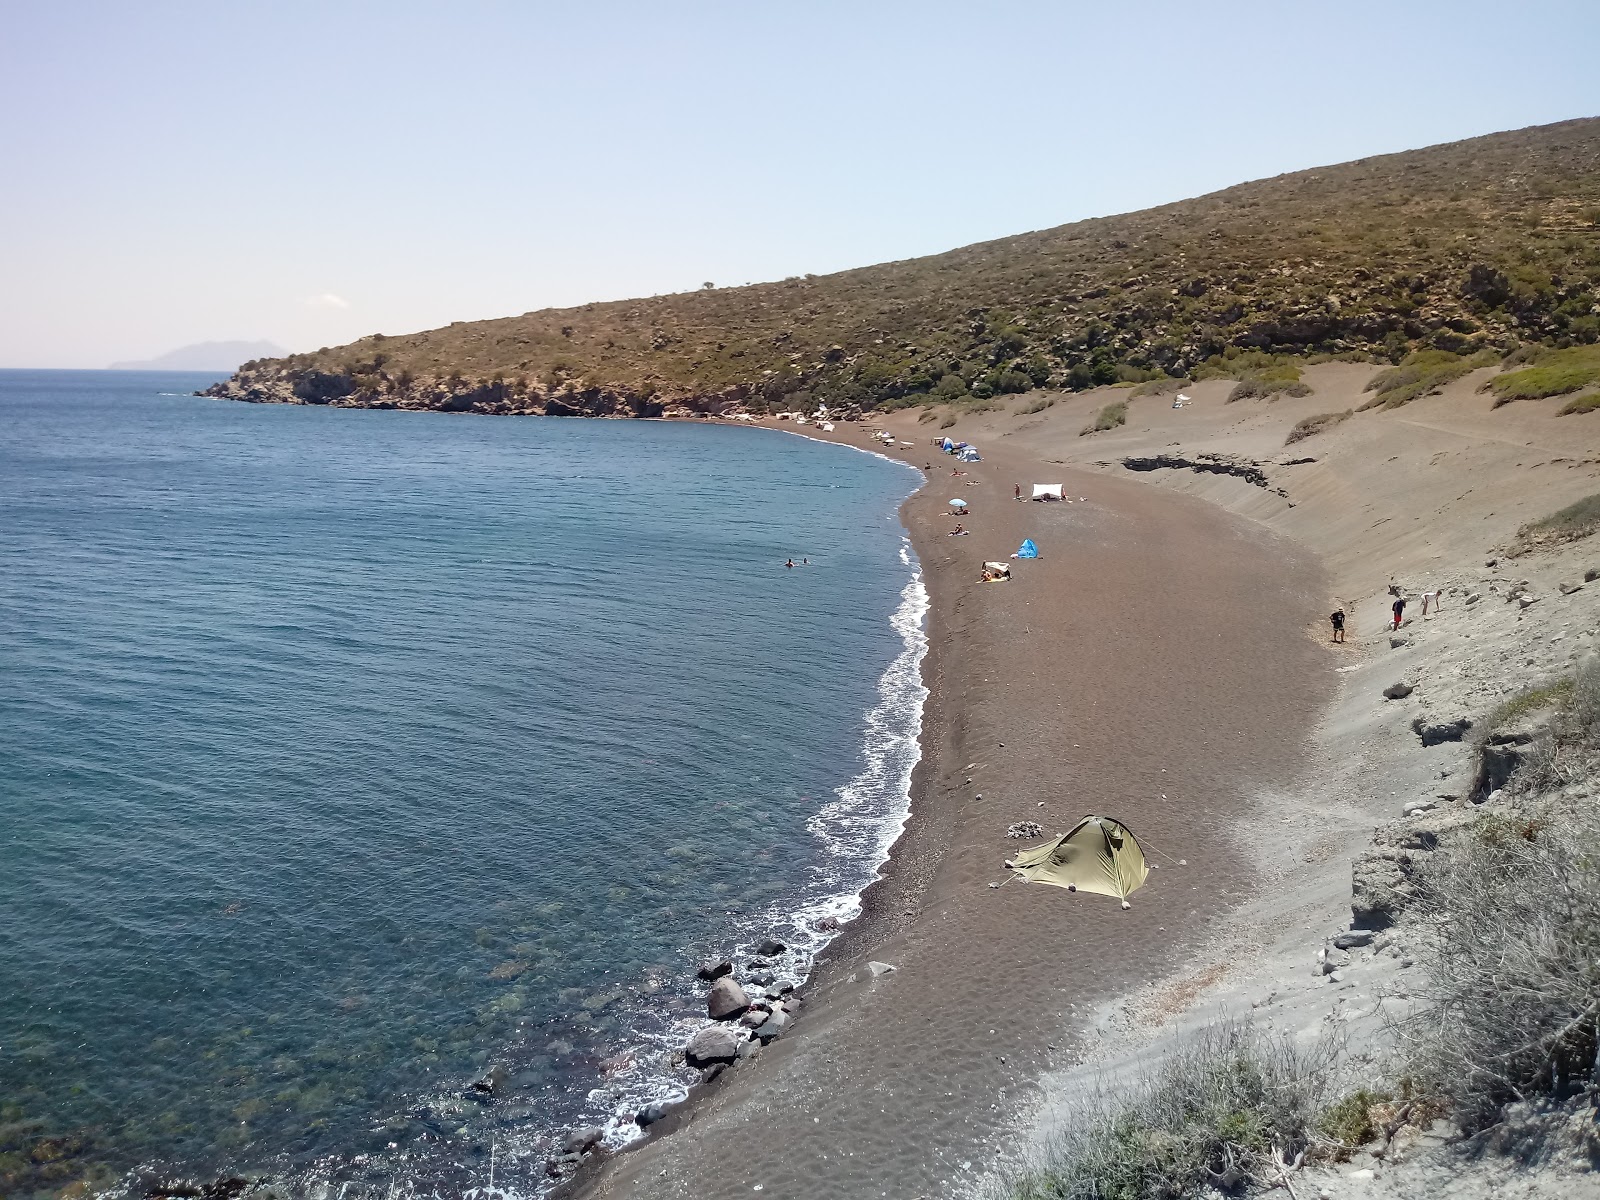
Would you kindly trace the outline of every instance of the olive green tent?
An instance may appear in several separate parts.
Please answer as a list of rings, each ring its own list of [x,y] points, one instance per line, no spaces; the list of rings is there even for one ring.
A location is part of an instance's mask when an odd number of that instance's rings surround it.
[[[1128,909],[1127,896],[1144,884],[1149,872],[1142,850],[1132,832],[1112,818],[1089,816],[1064,835],[1023,851],[1004,864],[1024,880],[1115,897]]]

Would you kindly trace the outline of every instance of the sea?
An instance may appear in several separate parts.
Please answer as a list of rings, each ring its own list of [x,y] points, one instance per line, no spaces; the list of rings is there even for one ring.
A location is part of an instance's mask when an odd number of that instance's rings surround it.
[[[800,986],[835,923],[849,921],[905,819],[921,717],[926,592],[897,511],[921,473],[877,455],[765,430],[714,424],[496,417],[238,404],[191,394],[217,377],[189,373],[0,371],[0,1196],[145,1191],[164,1182],[272,1178],[287,1195],[538,1195],[552,1148],[574,1126],[601,1125],[611,1147],[642,1136],[632,1116],[646,1102],[681,1098],[695,1077],[673,1054],[706,1021],[697,964],[725,956]],[[765,968],[748,960],[768,937],[789,947]]]

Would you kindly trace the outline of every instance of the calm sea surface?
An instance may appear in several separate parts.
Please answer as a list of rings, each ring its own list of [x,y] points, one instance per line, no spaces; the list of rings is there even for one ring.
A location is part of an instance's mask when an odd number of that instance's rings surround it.
[[[819,915],[848,915],[902,818],[920,713],[923,594],[895,512],[917,474],[869,455],[739,428],[246,406],[184,395],[210,379],[189,374],[0,371],[0,1195],[27,1196],[145,1166],[199,1177],[242,1169],[361,1183],[367,1191],[451,1195],[486,1182],[492,1151],[498,1186],[531,1193],[542,1177],[547,1136],[581,1121],[608,1122],[616,1143],[642,1100],[672,1094],[692,1078],[663,1061],[701,1021],[693,963],[768,936],[814,950]],[[492,1102],[470,1098],[470,1084],[495,1066],[507,1073]],[[806,956],[788,955],[777,972],[802,978]]]

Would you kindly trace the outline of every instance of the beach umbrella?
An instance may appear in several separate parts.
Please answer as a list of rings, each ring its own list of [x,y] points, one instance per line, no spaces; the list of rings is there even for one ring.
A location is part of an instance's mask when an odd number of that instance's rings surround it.
[[[1025,849],[1004,865],[1026,881],[1061,887],[1073,892],[1082,891],[1119,898],[1124,909],[1131,907],[1126,897],[1144,884],[1150,872],[1140,845],[1130,830],[1115,819],[1094,816],[1086,817],[1068,833],[1043,844]]]
[[[955,498],[948,502],[951,508],[959,510],[965,510],[968,506],[968,502],[959,498]]]

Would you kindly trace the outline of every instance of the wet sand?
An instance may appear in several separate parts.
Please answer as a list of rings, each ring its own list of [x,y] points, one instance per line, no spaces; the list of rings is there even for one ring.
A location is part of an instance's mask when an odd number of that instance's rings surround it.
[[[992,440],[964,479],[926,442],[934,430],[905,416],[890,423],[919,446],[892,453],[935,470],[903,510],[931,594],[922,759],[913,782],[912,817],[862,915],[829,948],[804,991],[805,1009],[787,1034],[704,1090],[641,1148],[619,1156],[582,1185],[585,1194],[609,1198],[751,1196],[793,1198],[936,1197],[978,1177],[1033,1095],[1040,1075],[1072,1064],[1093,1036],[1092,1011],[1148,979],[1178,969],[1207,926],[1250,892],[1252,873],[1240,838],[1263,819],[1256,796],[1295,784],[1315,720],[1333,688],[1333,670],[1308,631],[1322,620],[1325,580],[1314,558],[1299,546],[1205,502],[1140,482],[1041,462],[1020,445]],[[1025,843],[1005,838],[1008,824],[1033,819],[1058,833],[1091,812],[1125,820],[1159,866],[1128,912],[1111,900],[1018,883],[1000,888],[1003,859]],[[981,561],[1007,558],[1027,536],[1039,544],[1041,559],[1014,563],[1011,583],[978,584]],[[1062,481],[1082,503],[1014,503],[1012,485]],[[951,538],[947,499],[968,499],[970,536]],[[841,426],[832,439],[867,447],[865,426]],[[864,966],[872,958],[897,968],[875,979]]]

